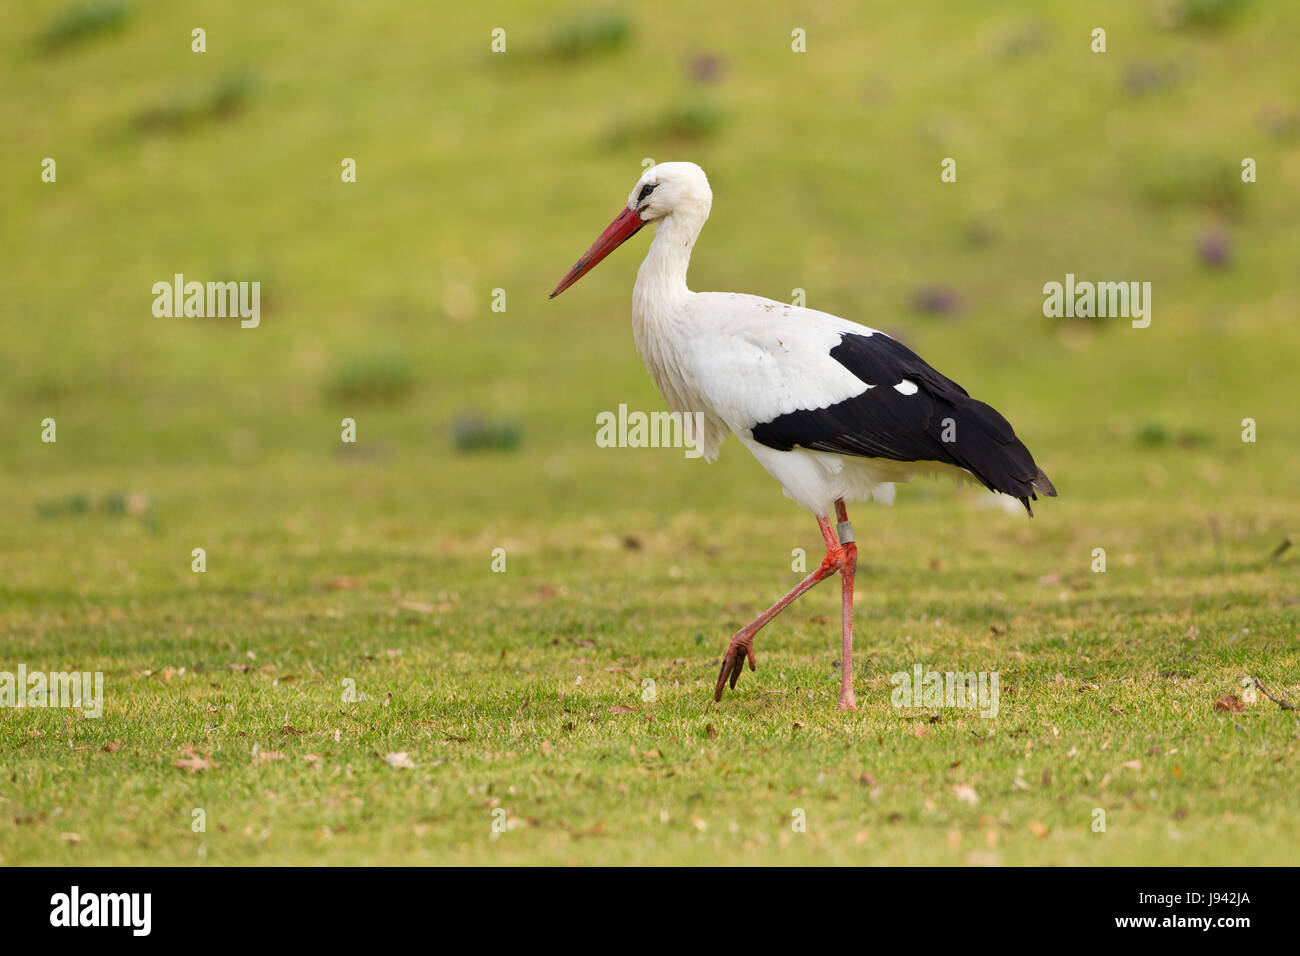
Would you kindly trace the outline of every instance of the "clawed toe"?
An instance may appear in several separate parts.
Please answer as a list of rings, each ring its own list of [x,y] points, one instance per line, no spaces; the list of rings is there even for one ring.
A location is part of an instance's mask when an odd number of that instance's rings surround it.
[[[715,686],[714,701],[720,701],[725,687],[729,686],[733,691],[743,671],[744,665],[747,659],[751,670],[756,670],[756,661],[753,649],[752,642],[740,643],[733,641],[729,647],[727,653],[722,662],[718,679]]]

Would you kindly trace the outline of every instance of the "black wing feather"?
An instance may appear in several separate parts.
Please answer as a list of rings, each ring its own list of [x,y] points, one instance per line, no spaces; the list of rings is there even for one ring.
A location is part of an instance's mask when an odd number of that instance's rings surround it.
[[[1056,491],[1006,419],[991,406],[971,398],[961,386],[939,373],[903,344],[881,332],[870,335],[845,334],[829,355],[867,384],[876,386],[857,396],[824,408],[789,412],[752,428],[755,441],[783,452],[797,446],[814,450],[900,461],[937,461],[966,469],[989,489],[1018,497],[1032,516],[1029,501],[1039,492],[1055,497]],[[907,379],[918,387],[915,394],[904,395],[892,387]]]

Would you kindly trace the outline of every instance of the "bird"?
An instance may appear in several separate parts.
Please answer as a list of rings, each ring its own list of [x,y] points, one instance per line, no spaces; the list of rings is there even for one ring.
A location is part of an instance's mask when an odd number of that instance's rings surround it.
[[[712,191],[704,171],[693,162],[661,162],[644,170],[623,208],[549,295],[553,300],[644,227],[653,224],[655,234],[637,274],[632,297],[632,327],[635,344],[669,409],[700,423],[695,440],[705,461],[716,460],[722,440],[733,433],[793,501],[814,514],[827,550],[817,569],[731,637],[714,689],[713,701],[720,701],[728,685],[733,692],[746,664],[757,670],[754,636],[778,614],[818,583],[838,573],[841,579],[841,654],[839,710],[856,710],[852,659],[854,587],[858,548],[846,504],[871,500],[892,505],[896,484],[920,475],[949,474],[1019,500],[1030,516],[1039,494],[1056,497],[1056,489],[1005,418],[886,333],[828,313],[748,294],[690,291],[686,282],[691,254],[712,207]]]

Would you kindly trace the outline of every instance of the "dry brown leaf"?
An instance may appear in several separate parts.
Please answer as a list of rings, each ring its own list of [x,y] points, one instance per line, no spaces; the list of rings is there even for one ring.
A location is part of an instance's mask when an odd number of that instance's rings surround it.
[[[210,760],[210,755],[206,757],[198,754],[193,747],[187,746],[181,752],[183,759],[178,760],[173,764],[177,768],[196,773],[219,767],[219,765],[214,763]]]
[[[1217,699],[1214,706],[1214,710],[1236,713],[1240,713],[1245,711],[1245,706],[1238,696],[1231,694],[1225,694]]]

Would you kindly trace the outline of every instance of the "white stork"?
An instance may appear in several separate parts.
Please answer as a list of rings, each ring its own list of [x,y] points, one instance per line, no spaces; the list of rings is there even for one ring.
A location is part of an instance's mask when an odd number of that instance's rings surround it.
[[[630,194],[627,204],[550,295],[557,296],[648,223],[656,223],[656,235],[638,272],[633,294],[634,340],[652,378],[672,411],[703,416],[703,430],[695,437],[706,460],[713,460],[728,432],[734,433],[794,501],[813,512],[825,541],[826,555],[815,572],[732,637],[716,683],[714,700],[720,700],[729,677],[733,690],[746,662],[755,670],[754,635],[781,611],[817,583],[838,572],[842,581],[842,660],[839,708],[855,709],[852,662],[852,611],[857,548],[845,501],[894,501],[894,483],[918,474],[950,473],[1019,499],[1032,517],[1029,500],[1057,492],[1005,419],[890,336],[836,316],[751,295],[691,292],[686,283],[691,250],[711,210],[712,192],[702,168],[690,162],[668,162],[647,169]]]

